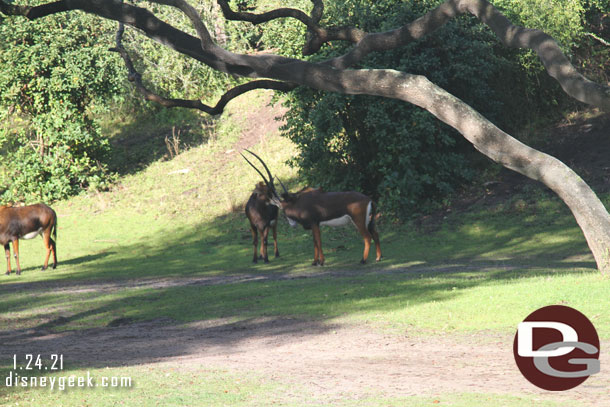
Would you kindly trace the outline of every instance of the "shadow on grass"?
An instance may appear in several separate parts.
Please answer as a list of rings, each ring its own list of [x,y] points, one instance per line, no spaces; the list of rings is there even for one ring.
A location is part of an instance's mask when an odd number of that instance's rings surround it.
[[[322,268],[309,266],[313,252],[310,233],[299,228],[291,230],[282,220],[279,233],[281,257],[268,264],[251,265],[251,241],[245,217],[240,213],[230,213],[206,223],[155,234],[145,242],[115,247],[111,250],[66,260],[63,264],[74,269],[46,280],[0,285],[3,295],[0,306],[7,318],[7,328],[0,333],[7,353],[63,352],[80,366],[113,366],[146,363],[163,358],[187,355],[198,349],[235,347],[245,340],[266,337],[287,341],[333,329],[329,320],[345,315],[392,312],[401,308],[455,300],[464,289],[537,275],[590,272],[594,265],[586,256],[586,245],[573,219],[568,216],[557,216],[553,211],[532,217],[528,214],[506,218],[482,214],[475,219],[461,219],[430,235],[415,234],[406,228],[382,224],[379,231],[386,260],[377,264],[359,265],[363,241],[353,229],[323,230],[323,245],[330,266]]]
[[[81,265],[87,263],[93,262],[104,258],[110,255],[114,254],[114,252],[110,252],[106,251],[107,252],[102,252],[90,255],[87,255],[69,259],[64,261],[62,261],[62,265]]]
[[[457,299],[464,290],[481,285],[513,280],[521,275],[523,270],[471,265],[469,269],[459,266],[441,268],[414,266],[392,271],[328,271],[321,275],[275,278],[269,276],[260,281],[208,284],[192,284],[162,288],[118,289],[102,293],[94,291],[30,295],[5,299],[0,305],[6,312],[16,312],[33,307],[43,310],[63,305],[63,311],[36,312],[35,321],[43,321],[24,328],[3,330],[0,334],[5,354],[31,354],[62,353],[75,365],[92,367],[134,365],[201,352],[228,353],[238,351],[241,345],[247,346],[252,341],[272,339],[277,344],[290,342],[336,329],[332,319],[348,315],[366,313],[379,314],[431,303],[437,304]]]
[[[277,343],[291,341],[304,336],[320,334],[337,328],[325,321],[342,313],[374,309],[379,311],[394,308],[394,302],[409,298],[412,303],[435,301],[442,301],[457,294],[451,291],[454,282],[442,282],[420,286],[418,280],[395,273],[389,273],[382,277],[374,273],[356,276],[338,275],[230,284],[183,286],[163,289],[130,290],[118,291],[110,298],[99,300],[95,293],[69,295],[74,300],[78,299],[80,311],[73,309],[66,313],[30,328],[1,331],[0,337],[8,347],[3,347],[3,353],[62,353],[68,359],[81,366],[116,366],[148,363],[161,359],[187,355],[197,350],[229,349],[251,339],[272,338]],[[46,300],[25,298],[11,301],[11,311],[34,306],[44,307]],[[47,302],[55,303],[68,300],[57,296]],[[100,323],[103,327],[90,329],[81,328]]]
[[[113,123],[112,131],[117,133],[111,138],[112,155],[109,165],[111,170],[123,175],[136,173],[158,160],[172,157],[181,151],[206,143],[210,139],[209,130],[213,127],[214,119],[202,116],[190,111],[176,111],[153,109],[130,118],[130,122],[122,123]]]

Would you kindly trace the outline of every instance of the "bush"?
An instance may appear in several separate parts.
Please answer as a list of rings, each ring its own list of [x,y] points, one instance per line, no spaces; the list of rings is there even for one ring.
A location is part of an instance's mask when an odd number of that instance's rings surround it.
[[[0,72],[0,148],[3,159],[0,175],[0,192],[2,201],[49,201],[66,197],[85,188],[100,188],[108,184],[110,176],[105,164],[110,145],[92,118],[92,110],[101,109],[115,95],[121,93],[124,73],[116,56],[108,52],[112,38],[111,31],[113,26],[83,14],[53,16],[24,24],[19,18],[4,20],[0,26],[0,64],[3,68]]]
[[[386,211],[402,216],[431,211],[446,203],[453,191],[481,170],[471,159],[474,149],[456,132],[420,108],[398,101],[366,96],[346,96],[300,89],[289,96],[284,134],[298,145],[299,153],[290,163],[300,169],[300,174],[310,185],[318,185],[330,190],[357,189],[376,198]],[[511,132],[518,131],[541,119],[557,117],[560,107],[567,99],[558,85],[527,52],[505,48],[490,30],[473,17],[464,16],[450,22],[436,32],[419,41],[398,49],[369,55],[357,68],[388,68],[423,75],[473,107],[501,128]],[[326,3],[325,18],[327,25],[359,27],[368,32],[389,30],[414,20],[440,3],[432,0],[413,2],[390,0],[374,2],[362,0],[342,0]],[[558,20],[541,20],[544,30],[552,26],[551,34],[560,33],[560,38],[569,46],[578,41],[581,31],[578,27],[582,11],[577,0],[564,0],[561,8],[554,3]],[[535,2],[523,0],[516,2],[501,2],[528,22],[534,17]],[[334,43],[325,47],[314,59],[325,59],[345,52],[349,45]]]

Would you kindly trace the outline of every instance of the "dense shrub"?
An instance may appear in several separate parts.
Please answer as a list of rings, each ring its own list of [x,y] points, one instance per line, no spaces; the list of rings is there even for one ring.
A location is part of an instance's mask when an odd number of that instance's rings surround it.
[[[106,185],[110,176],[104,163],[109,150],[107,141],[92,118],[91,112],[101,108],[120,92],[124,75],[116,58],[107,51],[111,40],[109,25],[84,14],[54,16],[25,24],[21,18],[7,19],[0,24],[0,67],[0,152],[3,156],[0,171],[0,201],[47,201],[65,197],[88,187],[98,188]]]
[[[347,96],[300,89],[289,96],[285,134],[299,146],[299,153],[292,163],[308,183],[331,189],[358,189],[377,198],[385,209],[399,216],[429,211],[445,203],[453,190],[481,170],[471,160],[473,149],[455,131],[420,109],[402,102],[366,96]],[[559,87],[545,72],[530,52],[506,49],[490,30],[473,17],[463,16],[449,23],[423,40],[395,50],[370,55],[359,67],[364,68],[390,68],[425,76],[475,108],[496,124],[507,131],[516,132],[541,119],[558,116],[559,108],[567,99]],[[413,2],[390,0],[374,2],[363,0],[340,0],[326,3],[325,18],[327,24],[356,26],[370,32],[388,30],[412,21],[441,2],[428,0]],[[514,21],[526,25],[536,22],[539,28],[558,36],[567,50],[582,39],[583,2],[575,0],[545,0],[541,6],[555,10],[554,18],[542,18],[534,0],[499,1]],[[336,43],[326,47],[316,59],[326,58],[345,52],[347,45]]]

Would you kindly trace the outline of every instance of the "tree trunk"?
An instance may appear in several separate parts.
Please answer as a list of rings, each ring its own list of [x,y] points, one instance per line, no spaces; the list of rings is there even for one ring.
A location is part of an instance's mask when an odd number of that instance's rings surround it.
[[[604,205],[588,185],[571,169],[558,159],[529,147],[502,131],[465,103],[432,83],[424,77],[412,77],[405,84],[401,99],[408,101],[426,109],[442,121],[456,129],[483,154],[506,167],[544,184],[556,193],[570,209],[582,231],[592,252],[600,272],[605,275],[610,275],[610,216]],[[401,72],[396,74],[404,76]]]

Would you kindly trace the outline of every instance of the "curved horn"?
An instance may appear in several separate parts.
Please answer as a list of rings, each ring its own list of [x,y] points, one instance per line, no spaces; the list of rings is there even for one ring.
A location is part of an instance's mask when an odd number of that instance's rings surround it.
[[[251,154],[259,160],[262,164],[267,172],[267,173],[269,177],[269,181],[272,185],[273,183],[273,177],[270,171],[263,160],[256,154],[251,151],[247,149],[244,150],[248,152]]]
[[[288,191],[279,177],[277,177],[277,178],[281,185],[283,189],[286,194],[290,194],[289,193]]]
[[[250,165],[259,173],[265,182],[269,187],[270,183],[265,177],[259,169],[254,166],[241,152],[240,154],[248,163]]]

